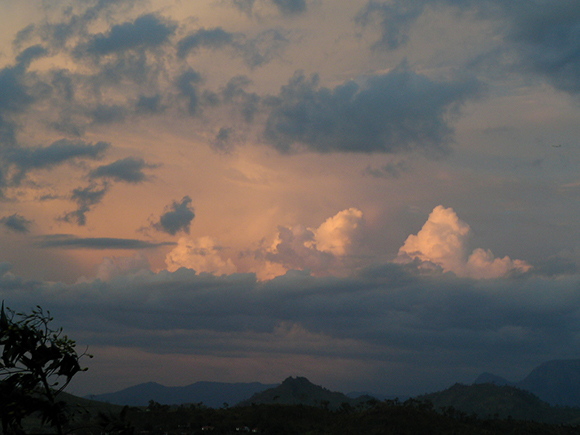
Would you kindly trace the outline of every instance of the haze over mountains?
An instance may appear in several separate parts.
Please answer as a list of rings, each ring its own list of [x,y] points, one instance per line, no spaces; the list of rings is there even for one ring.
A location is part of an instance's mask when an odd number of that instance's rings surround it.
[[[488,383],[492,383],[498,385],[503,385],[514,386],[530,392],[534,394],[544,401],[553,405],[570,406],[580,406],[580,359],[573,360],[555,360],[546,362],[535,368],[522,380],[518,382],[511,382],[499,376],[488,373],[484,373],[475,380],[475,384]]]
[[[280,384],[244,383],[199,382],[183,387],[167,387],[154,382],[141,384],[116,392],[90,396],[90,398],[115,404],[135,406],[145,406],[152,400],[161,404],[204,403],[207,407],[217,408],[227,405],[261,403],[296,404],[300,403],[308,405],[337,407],[344,403],[355,404],[361,400],[370,400],[370,396],[355,397],[336,392],[332,392],[324,388],[313,384],[304,377],[289,377]],[[458,390],[472,401],[476,397],[483,400],[493,401],[502,395],[520,396],[520,394],[496,389],[488,390],[477,386],[481,384],[493,384],[498,387],[507,386],[530,392],[546,404],[562,406],[580,406],[580,360],[555,360],[541,364],[520,382],[511,382],[499,376],[485,372],[476,379],[472,388],[463,385],[461,391],[455,386],[443,392],[423,396],[435,402],[439,400],[447,406],[457,406],[451,402],[457,398]],[[383,400],[386,396],[372,395],[375,399]],[[528,400],[524,393],[522,400],[522,404]],[[490,397],[484,398],[488,392]],[[537,403],[534,399],[530,403]]]

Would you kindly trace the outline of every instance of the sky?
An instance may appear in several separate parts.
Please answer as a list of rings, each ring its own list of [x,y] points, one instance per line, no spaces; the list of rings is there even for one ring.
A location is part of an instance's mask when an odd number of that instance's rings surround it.
[[[79,395],[106,393],[151,380],[174,387],[200,381],[275,383],[299,375],[332,390],[412,395],[444,389],[456,382],[470,383],[484,371],[518,381],[545,360],[580,358],[580,105],[580,2],[571,0],[6,0],[0,2],[0,299],[11,309],[28,312],[39,304],[83,351],[95,356],[81,360],[90,370],[77,376],[68,390]]]

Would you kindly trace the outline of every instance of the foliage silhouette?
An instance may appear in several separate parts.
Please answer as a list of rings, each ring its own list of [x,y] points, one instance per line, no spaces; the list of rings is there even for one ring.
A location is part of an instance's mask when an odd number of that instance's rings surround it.
[[[0,311],[0,401],[0,417],[3,435],[24,435],[23,419],[33,415],[40,417],[42,424],[52,427],[58,435],[63,435],[69,420],[68,410],[64,401],[59,401],[58,396],[66,387],[77,373],[87,369],[80,366],[80,359],[84,356],[92,357],[85,353],[79,355],[75,349],[75,342],[62,333],[62,329],[52,329],[49,325],[53,318],[38,306],[29,314],[13,312],[2,304]]]

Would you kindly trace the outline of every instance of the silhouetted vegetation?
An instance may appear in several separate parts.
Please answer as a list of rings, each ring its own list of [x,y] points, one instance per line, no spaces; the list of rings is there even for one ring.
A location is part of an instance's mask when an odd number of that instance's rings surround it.
[[[452,408],[436,409],[430,402],[410,399],[404,402],[372,400],[354,407],[348,404],[335,410],[322,406],[267,404],[254,404],[247,406],[226,407],[218,409],[208,408],[201,404],[172,406],[162,405],[152,402],[148,408],[128,408],[125,417],[134,427],[135,433],[153,435],[178,435],[258,433],[268,435],[391,435],[441,434],[500,435],[512,434],[533,435],[580,435],[580,427],[573,425],[558,425],[504,418],[480,418],[474,414],[468,414]]]
[[[0,417],[3,435],[20,435],[25,433],[25,419],[35,416],[42,426],[49,426],[59,435],[63,434],[71,418],[68,414],[69,409],[64,401],[59,400],[58,396],[70,382],[74,375],[83,370],[78,362],[82,356],[75,351],[75,342],[62,333],[62,329],[52,329],[49,324],[53,319],[39,307],[29,314],[17,313],[5,308],[3,303],[0,312]]]

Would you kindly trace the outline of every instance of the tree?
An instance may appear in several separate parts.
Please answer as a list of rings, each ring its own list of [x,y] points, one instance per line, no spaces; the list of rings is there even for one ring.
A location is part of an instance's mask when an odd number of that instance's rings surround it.
[[[65,427],[68,421],[65,403],[57,400],[57,396],[65,389],[75,374],[86,369],[81,368],[79,361],[84,356],[92,357],[85,352],[79,355],[75,350],[75,342],[62,333],[62,329],[52,329],[49,325],[53,318],[38,307],[29,314],[15,312],[5,308],[2,302],[0,313],[0,404],[0,416],[4,435],[20,435],[25,433],[22,420],[34,414],[39,416],[43,424],[47,424],[54,428],[58,435],[63,435]]]

